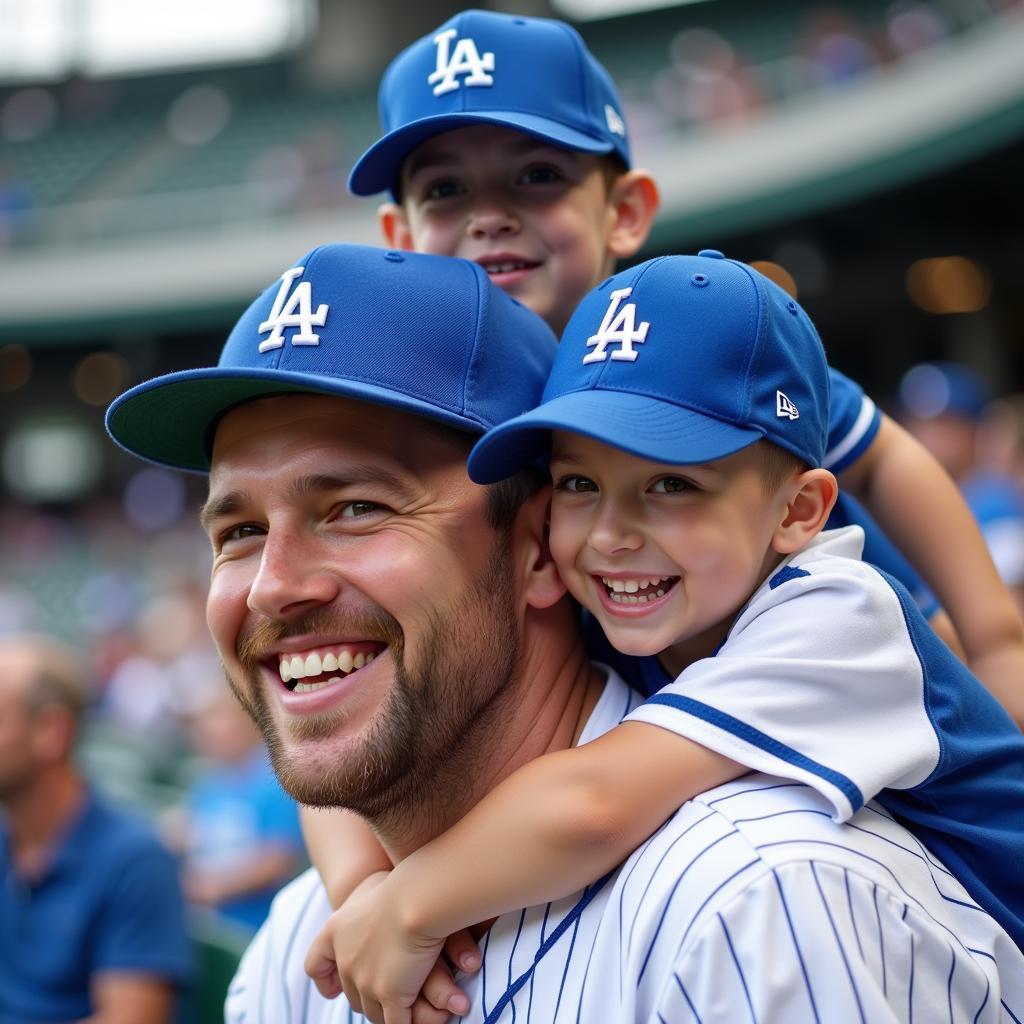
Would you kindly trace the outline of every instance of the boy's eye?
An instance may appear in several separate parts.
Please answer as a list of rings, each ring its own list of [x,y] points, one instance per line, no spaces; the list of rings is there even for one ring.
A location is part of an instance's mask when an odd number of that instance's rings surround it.
[[[443,179],[432,182],[424,188],[422,195],[422,200],[439,200],[453,197],[462,193],[464,190],[458,181],[454,179]]]
[[[573,493],[594,492],[598,492],[598,487],[591,479],[584,476],[572,474],[564,476],[557,480],[555,484],[555,489]]]
[[[521,184],[535,185],[555,183],[561,181],[564,176],[557,168],[546,165],[528,167],[520,176],[519,180]]]
[[[651,491],[657,493],[680,493],[693,490],[695,486],[689,481],[679,477],[665,477],[656,481],[651,487]]]

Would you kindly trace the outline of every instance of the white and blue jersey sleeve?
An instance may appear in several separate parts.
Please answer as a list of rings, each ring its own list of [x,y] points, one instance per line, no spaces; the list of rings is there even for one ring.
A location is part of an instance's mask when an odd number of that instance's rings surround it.
[[[836,821],[844,821],[875,796],[913,828],[1020,943],[1024,938],[1024,738],[997,702],[930,630],[902,587],[874,568],[857,560],[859,529],[825,532],[773,574],[744,607],[716,656],[696,662],[629,716],[629,720],[655,724],[724,754],[753,769],[797,780],[814,788],[830,802]]]
[[[829,367],[830,393],[830,416],[828,441],[823,466],[837,475],[855,462],[871,444],[878,432],[882,416],[874,403],[857,384],[840,372]]]

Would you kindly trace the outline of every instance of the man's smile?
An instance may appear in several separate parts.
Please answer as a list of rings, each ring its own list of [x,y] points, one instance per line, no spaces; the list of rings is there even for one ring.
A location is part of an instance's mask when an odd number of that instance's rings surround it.
[[[371,662],[387,645],[380,642],[363,641],[321,646],[302,651],[282,652],[277,655],[278,670],[281,680],[290,691],[297,692],[311,692],[339,682],[346,676],[361,669]]]

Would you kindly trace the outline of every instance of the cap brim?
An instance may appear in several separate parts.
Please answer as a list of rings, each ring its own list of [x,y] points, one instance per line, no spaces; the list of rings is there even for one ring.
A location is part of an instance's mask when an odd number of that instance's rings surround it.
[[[204,473],[209,470],[214,430],[220,418],[233,407],[253,399],[289,394],[334,395],[404,410],[468,432],[482,433],[486,427],[457,414],[383,387],[355,381],[274,370],[261,371],[248,368],[212,367],[169,374],[140,384],[117,398],[106,412],[106,428],[112,439],[122,448],[148,461],[178,469]]]
[[[467,462],[470,478],[484,485],[502,480],[523,469],[542,463],[548,457],[550,430],[563,430],[580,434],[651,461],[675,465],[701,464],[731,455],[765,436],[761,430],[738,426],[662,400],[626,392],[584,390],[560,396],[491,430],[474,447]]]
[[[356,195],[370,196],[393,188],[403,162],[410,152],[424,141],[446,131],[477,124],[487,124],[514,129],[563,147],[590,153],[609,153],[615,148],[607,139],[596,138],[549,119],[513,111],[474,111],[452,113],[421,119],[403,126],[386,135],[366,151],[353,166],[348,183],[349,191]]]

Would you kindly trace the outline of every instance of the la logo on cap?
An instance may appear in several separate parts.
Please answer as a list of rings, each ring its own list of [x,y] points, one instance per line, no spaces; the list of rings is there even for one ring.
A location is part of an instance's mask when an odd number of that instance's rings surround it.
[[[586,345],[594,349],[581,360],[586,364],[608,359],[608,346],[614,344],[622,346],[609,354],[613,361],[635,361],[639,353],[631,346],[645,342],[650,323],[645,321],[636,327],[636,303],[628,303],[619,310],[620,303],[632,293],[632,287],[611,292],[609,306],[605,313],[598,331],[586,341]]]
[[[433,95],[439,96],[460,88],[457,76],[465,76],[461,84],[472,87],[492,86],[495,78],[487,73],[495,70],[494,52],[487,52],[480,56],[473,38],[462,38],[456,44],[453,53],[450,49],[451,42],[459,33],[453,28],[440,33],[433,40],[437,47],[436,68],[428,77],[428,84],[433,85]]]
[[[293,345],[319,345],[319,336],[313,332],[312,327],[324,327],[329,307],[326,303],[320,304],[314,313],[312,305],[311,282],[299,282],[289,296],[289,290],[295,279],[303,274],[304,266],[297,266],[284,273],[269,317],[258,326],[257,333],[271,331],[270,336],[261,342],[258,349],[262,353],[280,348],[284,345],[283,330],[289,327],[298,327],[299,331],[290,338]]]

